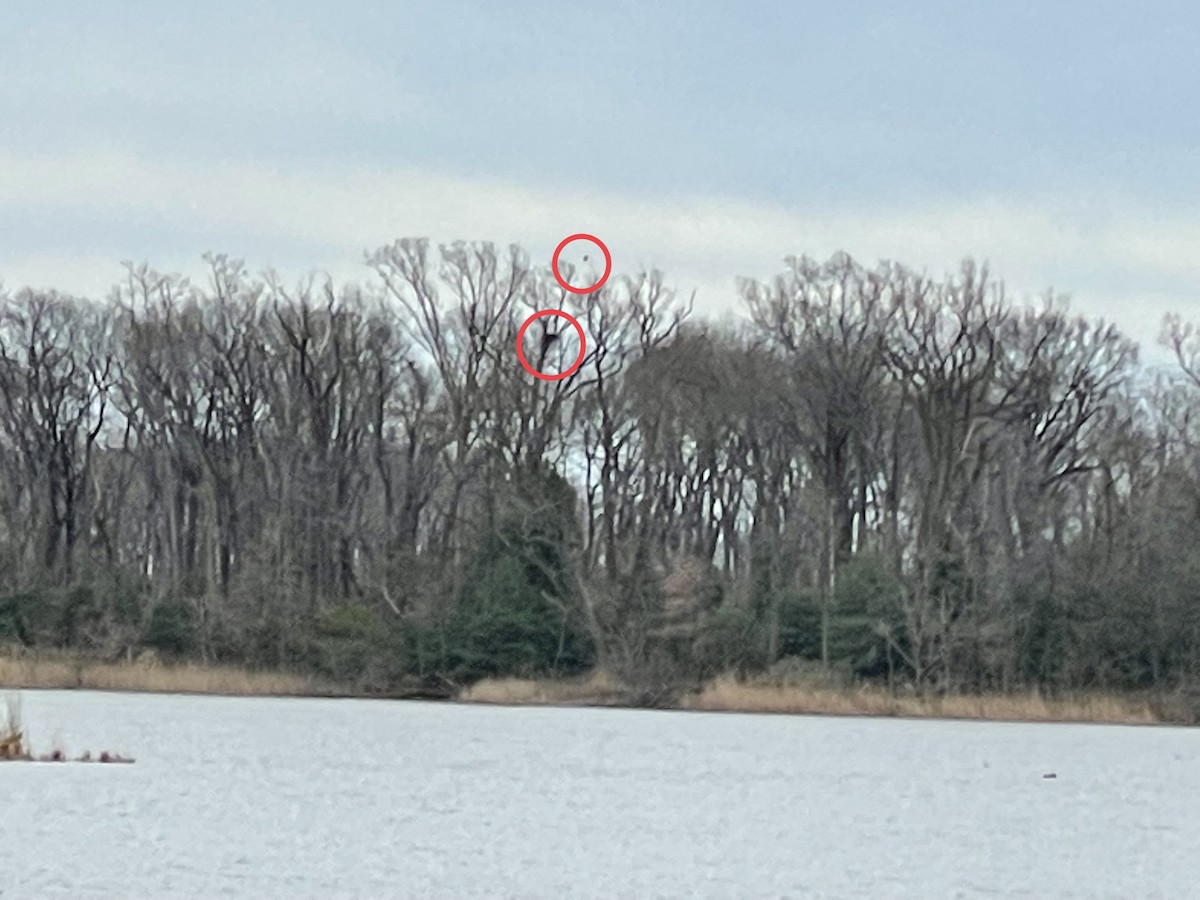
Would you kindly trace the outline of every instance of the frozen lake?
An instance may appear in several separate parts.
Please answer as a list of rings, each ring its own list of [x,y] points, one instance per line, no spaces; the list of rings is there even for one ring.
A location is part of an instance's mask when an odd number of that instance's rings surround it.
[[[134,766],[0,764],[0,898],[170,897],[956,897],[1176,897],[1192,894],[1200,874],[1200,730],[729,715],[587,709],[503,708],[379,701],[232,698],[69,692],[23,692],[23,716],[36,752],[60,739],[70,753],[108,748],[138,757]]]

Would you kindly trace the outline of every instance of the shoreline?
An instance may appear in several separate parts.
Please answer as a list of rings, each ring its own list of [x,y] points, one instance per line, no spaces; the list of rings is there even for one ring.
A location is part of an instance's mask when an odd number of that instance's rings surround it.
[[[923,697],[912,693],[892,693],[872,685],[831,685],[812,678],[780,681],[719,676],[668,704],[641,703],[606,673],[596,672],[581,677],[556,679],[487,678],[454,693],[415,686],[380,693],[359,691],[311,676],[193,663],[168,664],[153,659],[107,662],[53,654],[23,654],[16,656],[0,655],[0,692],[51,690],[89,690],[119,693],[154,693],[213,696],[425,701],[514,707],[607,708],[726,713],[1074,724],[1189,726],[1196,720],[1176,697],[1088,692],[1050,699],[1035,691],[1005,694],[959,694]]]
[[[1186,727],[1194,724],[1182,707],[1172,706],[1165,698],[1112,694],[1085,694],[1050,700],[1033,691],[1009,694],[955,694],[941,697],[893,694],[871,685],[831,687],[803,680],[783,684],[719,676],[672,704],[659,706],[631,703],[588,691],[599,677],[603,689],[609,681],[602,675],[575,682],[514,679],[483,680],[465,691],[455,701],[475,705],[576,707],[654,709],[675,712],[940,720],[945,721]]]

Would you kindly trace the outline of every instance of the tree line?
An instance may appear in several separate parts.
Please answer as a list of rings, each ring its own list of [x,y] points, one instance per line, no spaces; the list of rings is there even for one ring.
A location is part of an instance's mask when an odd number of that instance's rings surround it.
[[[1162,337],[1178,363],[1168,373],[1139,365],[1137,346],[1110,324],[1071,315],[1060,298],[1017,304],[985,267],[971,262],[939,279],[898,264],[791,258],[776,278],[738,282],[743,316],[718,323],[699,318],[656,271],[615,278],[590,297],[573,297],[518,247],[402,240],[368,255],[375,278],[367,287],[314,279],[294,287],[225,256],[208,256],[205,284],[138,264],[102,303],[32,288],[0,293],[0,643],[62,648],[115,658],[143,652],[318,673],[371,692],[411,685],[461,685],[488,674],[571,674],[599,666],[651,700],[720,671],[756,672],[792,658],[862,678],[929,691],[1175,689],[1200,675],[1200,456],[1194,419],[1200,382],[1200,342],[1191,326],[1171,316]],[[582,364],[569,378],[531,378],[516,359],[517,330],[530,314],[549,307],[571,311],[588,335]],[[542,319],[524,333],[525,356],[548,372],[568,369],[580,350],[571,330],[551,339]]]

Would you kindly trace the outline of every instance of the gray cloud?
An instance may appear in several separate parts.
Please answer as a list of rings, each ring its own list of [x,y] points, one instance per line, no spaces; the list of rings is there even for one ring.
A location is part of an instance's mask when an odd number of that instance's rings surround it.
[[[1154,341],[1161,315],[1170,308],[1188,314],[1196,309],[1192,287],[1200,278],[1200,216],[1151,214],[1132,203],[1108,202],[1102,214],[1046,199],[993,198],[944,204],[870,209],[788,208],[713,196],[632,196],[588,190],[572,191],[416,169],[357,164],[259,165],[254,163],[148,159],[122,149],[54,155],[0,154],[0,212],[9,217],[87,213],[108,223],[113,251],[166,266],[192,266],[205,249],[229,250],[257,264],[299,273],[310,268],[363,278],[362,252],[401,236],[518,242],[547,262],[560,237],[584,230],[607,241],[619,272],[657,266],[685,293],[697,288],[700,308],[716,314],[735,306],[735,277],[769,278],[781,269],[784,256],[806,254],[821,257],[843,248],[865,262],[893,258],[935,274],[954,269],[965,255],[986,259],[1018,296],[1036,294],[1050,287],[1073,295],[1076,312],[1109,318],[1141,342]],[[6,284],[47,283],[78,292],[102,294],[120,272],[117,258],[104,261],[94,246],[85,252],[64,243],[7,260],[0,270]],[[122,226],[137,222],[141,235],[153,223],[154,245],[133,248],[121,243]],[[246,236],[246,247],[227,246],[235,235]]]

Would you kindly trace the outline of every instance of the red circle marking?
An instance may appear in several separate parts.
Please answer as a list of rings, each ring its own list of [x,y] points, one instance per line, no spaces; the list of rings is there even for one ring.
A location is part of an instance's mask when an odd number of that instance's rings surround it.
[[[565,237],[559,244],[554,252],[552,259],[552,271],[560,286],[567,291],[576,294],[586,294],[594,292],[604,285],[611,273],[612,267],[612,260],[610,252],[606,245],[598,238],[590,234],[580,233]],[[593,286],[578,288],[569,285],[561,275],[558,268],[560,254],[567,244],[580,239],[584,239],[592,242],[600,247],[605,259],[605,269],[599,280]]]
[[[547,309],[532,314],[520,327],[517,337],[516,346],[518,357],[525,370],[538,379],[549,381],[558,381],[575,373],[581,365],[585,355],[586,345],[584,332],[579,322],[571,315],[561,310]],[[574,327],[579,336],[580,342],[579,356],[570,368],[556,375],[548,375],[538,371],[529,364],[524,353],[523,340],[526,330],[533,321],[548,315],[554,315],[563,317]]]

